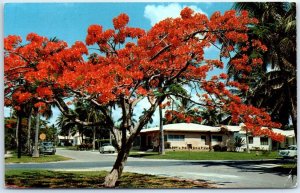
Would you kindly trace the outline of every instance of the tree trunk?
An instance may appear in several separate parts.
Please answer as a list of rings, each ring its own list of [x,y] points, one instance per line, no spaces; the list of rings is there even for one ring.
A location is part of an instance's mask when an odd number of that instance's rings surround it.
[[[163,123],[162,113],[162,109],[159,105],[159,120],[160,124],[159,122],[160,126],[159,124],[160,130],[160,136],[159,140],[160,138],[159,152],[161,155],[165,155],[165,152],[164,139]]]
[[[29,154],[33,153],[30,151],[32,150],[31,147],[31,141],[30,143],[31,139],[31,122],[32,110],[31,108],[29,114],[28,119],[28,123],[27,138],[27,148],[28,154]]]
[[[95,144],[96,132],[96,128],[94,125],[93,130],[93,151],[95,151]]]
[[[250,153],[249,145],[248,132],[246,129],[246,135],[245,133],[246,139],[246,152],[249,153]]]
[[[212,137],[210,131],[209,134],[209,151],[212,151]]]
[[[83,137],[83,130],[81,133],[81,144],[86,143],[82,140],[84,140]]]
[[[122,173],[126,162],[132,145],[132,142],[130,146],[123,146],[119,152],[118,153],[117,158],[111,171],[105,178],[104,186],[110,188],[115,187],[117,181],[121,175]]]
[[[22,115],[20,114],[18,114],[17,123],[16,137],[17,149],[17,157],[20,158],[21,158],[21,137],[22,121]]]
[[[39,110],[41,109],[38,109],[36,116],[36,121],[35,136],[35,141],[34,148],[33,152],[32,157],[39,157],[38,141],[39,135],[40,119],[40,115]]]
[[[293,96],[291,96],[291,92],[289,89],[289,93],[291,102],[291,117],[294,130],[295,137],[296,143],[297,141],[297,99]]]

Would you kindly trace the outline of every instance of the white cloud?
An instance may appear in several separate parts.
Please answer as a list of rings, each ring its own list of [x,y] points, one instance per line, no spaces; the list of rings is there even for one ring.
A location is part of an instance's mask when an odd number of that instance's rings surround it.
[[[158,22],[169,17],[175,18],[176,17],[180,16],[180,11],[185,7],[189,7],[195,11],[195,12],[199,12],[208,15],[201,10],[201,9],[196,6],[189,6],[181,5],[177,3],[170,3],[172,4],[164,5],[147,5],[145,8],[144,13],[144,17],[145,17],[150,20],[152,26],[153,26]]]

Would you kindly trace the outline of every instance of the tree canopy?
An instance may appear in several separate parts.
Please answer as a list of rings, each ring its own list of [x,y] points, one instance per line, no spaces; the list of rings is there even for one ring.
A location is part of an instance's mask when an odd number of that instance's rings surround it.
[[[53,103],[58,106],[62,113],[75,122],[86,126],[95,125],[99,123],[82,120],[72,112],[64,99],[71,98],[75,101],[80,100],[85,100],[93,103],[105,118],[106,124],[111,131],[117,143],[118,156],[111,172],[107,177],[105,182],[105,186],[114,186],[116,181],[121,174],[133,141],[151,117],[159,105],[171,95],[187,99],[195,103],[201,110],[214,109],[231,114],[233,124],[244,123],[247,130],[255,135],[266,135],[277,141],[282,141],[284,137],[267,128],[280,127],[278,123],[272,122],[271,117],[263,110],[250,105],[243,104],[241,98],[233,94],[229,89],[234,88],[243,92],[247,91],[248,85],[233,81],[226,81],[228,75],[224,73],[211,76],[207,74],[217,68],[224,68],[223,58],[229,58],[232,52],[237,52],[241,49],[245,51],[249,49],[265,52],[268,48],[258,40],[254,39],[249,40],[247,33],[250,26],[257,23],[257,19],[250,18],[247,11],[242,11],[238,14],[233,10],[226,11],[223,15],[219,12],[215,12],[210,18],[189,8],[184,8],[178,18],[168,18],[156,24],[148,31],[138,28],[128,26],[129,18],[124,12],[112,20],[114,29],[105,29],[97,24],[89,26],[85,42],[77,41],[70,47],[62,40],[53,41],[34,33],[29,33],[23,45],[20,36],[11,35],[5,38],[4,44],[5,54],[4,62],[5,78],[5,105],[10,105],[17,111],[22,109],[22,105],[29,103],[43,110],[47,103]],[[234,68],[245,76],[251,71],[253,66],[262,65],[262,58],[249,56],[244,53],[236,56],[231,62]],[[198,99],[194,100],[174,91],[173,84],[192,85]],[[133,125],[133,110],[142,99],[147,99],[151,106],[145,110],[137,123]],[[107,107],[116,105],[121,108],[122,118],[120,127],[116,128]],[[214,45],[218,48],[218,44],[222,44],[220,58],[208,59],[204,58],[204,49]],[[97,51],[90,53],[87,46],[97,45]],[[235,46],[242,43],[246,46]]]

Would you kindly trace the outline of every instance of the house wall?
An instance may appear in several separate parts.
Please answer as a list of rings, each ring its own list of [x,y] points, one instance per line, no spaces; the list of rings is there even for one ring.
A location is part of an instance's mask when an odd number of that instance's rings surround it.
[[[165,136],[170,135],[185,135],[184,140],[180,141],[176,141],[165,138],[165,142],[167,142],[170,144],[170,148],[177,149],[188,149],[188,144],[191,144],[192,149],[209,150],[210,146],[209,143],[211,139],[211,147],[215,146],[213,145],[227,146],[229,151],[235,150],[233,146],[234,142],[234,138],[237,136],[241,137],[244,141],[246,143],[246,135],[238,132],[232,133],[227,133],[227,135],[224,133],[194,132],[184,131],[186,132],[164,131]],[[276,150],[279,148],[284,148],[290,145],[295,145],[296,141],[294,137],[290,138],[286,138],[285,142],[280,143],[276,143],[269,138],[268,139],[268,144],[266,145],[261,144],[261,137],[257,136],[258,137],[253,137],[253,143],[250,143],[249,146],[250,150]],[[142,143],[147,145],[140,148],[153,148],[158,147],[159,143],[159,132],[157,131],[146,133],[142,133],[144,139],[146,139],[146,143]],[[222,141],[213,140],[217,138],[213,136],[222,136]],[[245,144],[240,148],[241,152],[246,150],[246,144]],[[206,139],[206,142],[200,137],[205,135]]]
[[[165,130],[165,142],[169,143],[171,149],[187,149],[191,145],[192,149],[205,150],[209,150],[210,145],[209,144],[211,139],[211,146],[217,145],[226,146],[227,146],[232,137],[229,137],[223,134],[212,133],[211,135],[208,133],[192,132],[186,133],[188,132],[172,132],[168,131],[167,133]],[[153,132],[144,134],[142,135],[146,136],[142,138],[146,139],[146,143],[145,143],[148,148],[156,148],[159,144],[159,133],[157,132]],[[184,136],[184,140],[177,140],[171,139],[170,135],[174,135],[179,136],[177,135],[182,135]],[[214,140],[214,136],[218,136],[222,137],[222,141],[221,142]],[[202,137],[201,136],[205,137],[205,141]]]
[[[262,145],[261,142],[261,137],[257,136],[258,137],[253,137],[253,143],[249,143],[249,149],[252,150],[272,150],[272,141],[269,137],[268,140],[268,144],[266,145]],[[239,136],[243,139],[245,143],[241,148],[242,152],[243,150],[244,152],[247,147],[246,142],[246,138],[245,134],[238,134],[238,136]],[[252,137],[250,136],[249,136],[247,137]]]
[[[285,148],[291,145],[296,145],[296,142],[295,137],[287,137],[284,142],[281,142],[279,146],[280,149]]]

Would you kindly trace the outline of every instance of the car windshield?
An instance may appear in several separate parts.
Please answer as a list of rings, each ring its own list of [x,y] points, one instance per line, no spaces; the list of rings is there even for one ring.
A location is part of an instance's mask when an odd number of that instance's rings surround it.
[[[297,150],[297,147],[293,146],[289,146],[288,149],[291,150]]]
[[[53,146],[53,143],[51,142],[43,142],[42,145],[45,146]]]
[[[103,146],[111,146],[111,144],[107,143],[103,144],[101,145]]]

